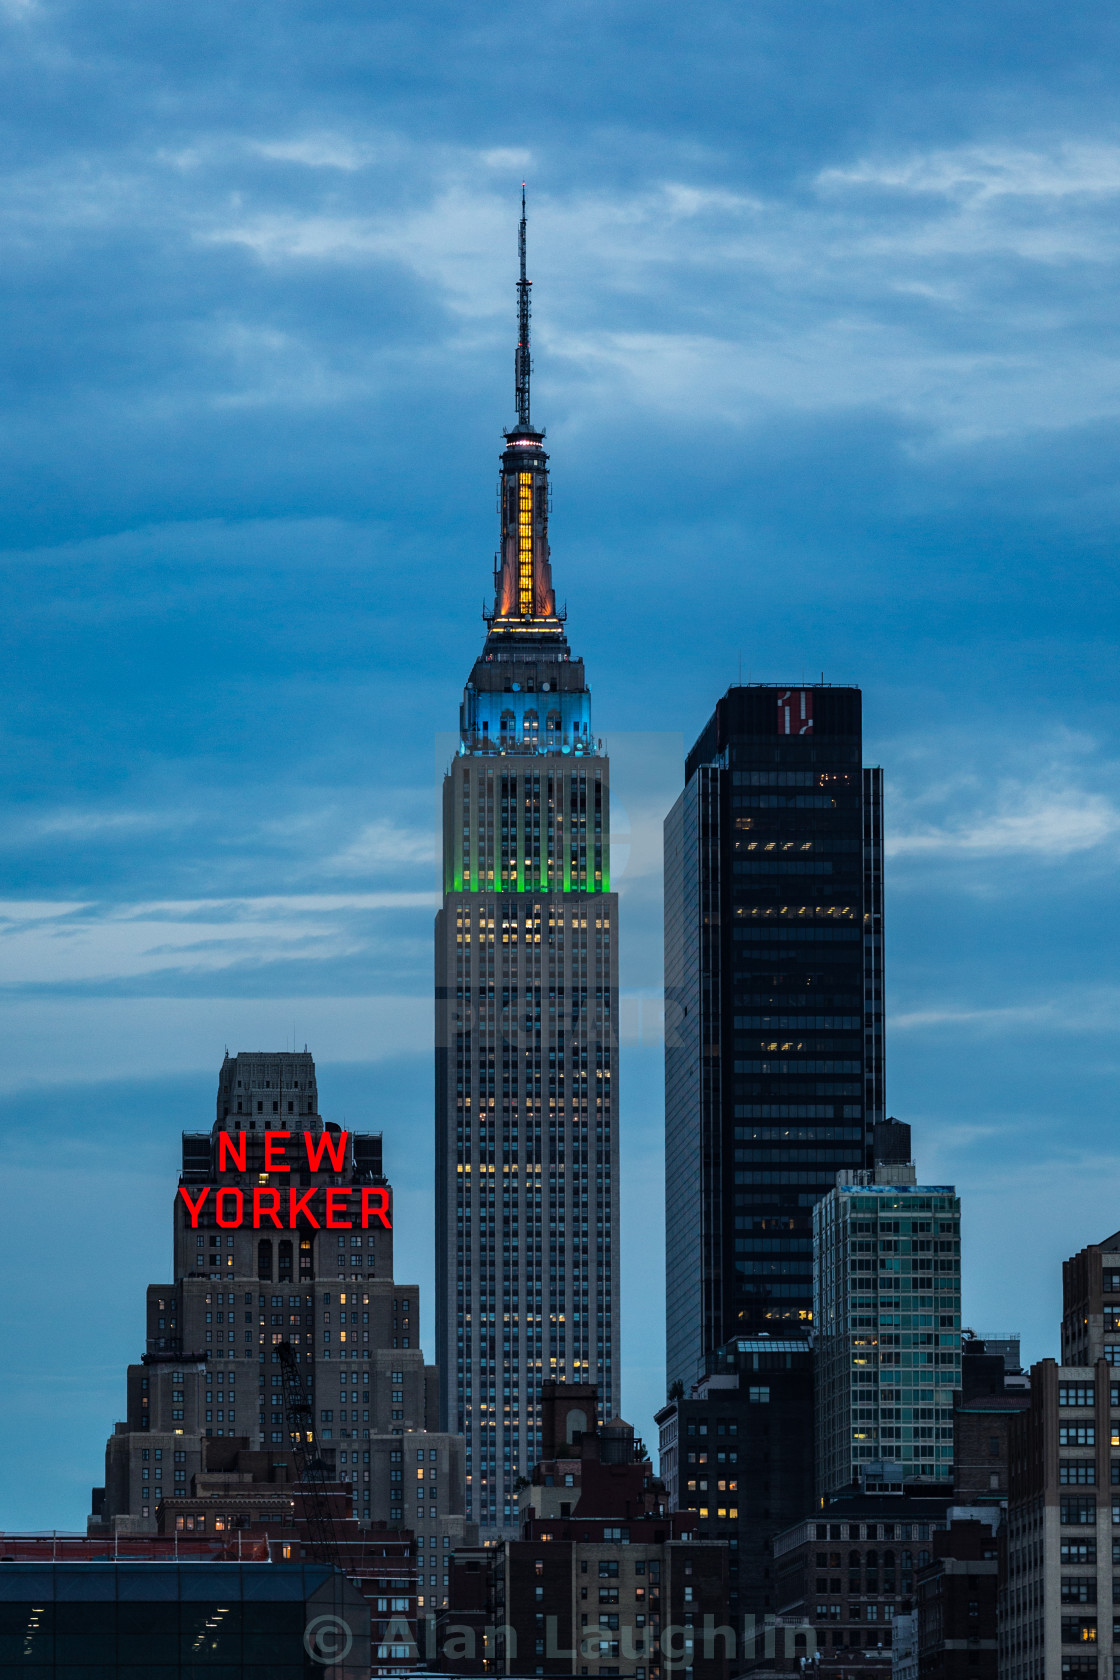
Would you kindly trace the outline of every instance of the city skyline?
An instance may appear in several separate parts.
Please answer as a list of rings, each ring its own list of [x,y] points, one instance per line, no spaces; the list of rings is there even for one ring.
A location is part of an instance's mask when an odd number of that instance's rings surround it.
[[[437,846],[433,809],[492,549],[494,425],[509,405],[509,251],[522,177],[534,212],[534,269],[549,291],[537,377],[559,461],[553,531],[612,766],[621,939],[623,1412],[642,1428],[664,1393],[660,1303],[644,1285],[660,1263],[659,828],[714,699],[739,679],[860,684],[867,762],[885,765],[889,1107],[914,1125],[924,1177],[959,1187],[967,1230],[966,1321],[1023,1333],[1027,1359],[1053,1351],[1060,1260],[1117,1223],[1115,885],[1120,803],[1115,704],[1101,677],[1115,662],[1112,462],[1117,405],[1109,371],[1117,166],[1102,68],[1116,61],[1111,22],[1020,13],[815,11],[797,32],[780,9],[707,8],[701,23],[550,8],[545,51],[516,83],[490,21],[470,29],[451,7],[398,25],[284,8],[229,32],[204,8],[175,36],[111,8],[93,26],[48,5],[0,10],[6,48],[4,494],[4,1161],[13,1235],[0,1298],[9,1369],[2,1416],[13,1439],[31,1439],[49,1409],[62,1445],[47,1465],[7,1464],[2,1493],[13,1522],[77,1525],[143,1322],[135,1283],[168,1274],[164,1188],[178,1168],[179,1133],[206,1124],[223,1045],[312,1046],[329,1119],[382,1132],[400,1211],[400,1265],[431,1301],[431,938]],[[51,1217],[101,1256],[96,1281],[38,1230],[47,1136]],[[1004,1259],[1024,1227],[1042,1234],[1010,1278]]]

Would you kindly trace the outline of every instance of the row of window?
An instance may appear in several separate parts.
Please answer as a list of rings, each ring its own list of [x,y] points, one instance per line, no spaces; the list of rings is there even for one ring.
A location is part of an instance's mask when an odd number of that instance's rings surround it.
[[[1096,1385],[1092,1383],[1059,1384],[1059,1405],[1063,1407],[1093,1407],[1095,1403]],[[1120,1408],[1120,1384],[1110,1384],[1110,1407]]]
[[[1094,1460],[1085,1458],[1071,1460],[1065,1459],[1059,1460],[1059,1485],[1094,1485],[1096,1481],[1096,1465]],[[1114,1486],[1120,1486],[1120,1459],[1113,1459],[1110,1465],[1110,1483]]]
[[[1097,1510],[1096,1499],[1092,1496],[1077,1496],[1067,1495],[1060,1498],[1060,1522],[1062,1526],[1082,1526],[1095,1525],[1097,1518]],[[1112,1526],[1120,1526],[1120,1500],[1115,1500],[1112,1504]]]

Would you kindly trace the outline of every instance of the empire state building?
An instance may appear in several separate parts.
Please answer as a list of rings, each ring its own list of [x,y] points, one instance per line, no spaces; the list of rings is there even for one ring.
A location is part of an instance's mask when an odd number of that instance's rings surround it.
[[[596,1384],[604,1420],[619,1411],[618,1308],[618,896],[610,891],[609,765],[594,734],[583,662],[571,653],[553,588],[548,533],[550,491],[545,436],[530,419],[530,282],[526,279],[524,197],[520,227],[519,338],[516,356],[516,425],[506,433],[499,478],[500,546],[484,645],[465,685],[458,748],[443,786],[443,903],[436,920],[436,1047],[437,1357],[443,1380],[443,1426],[466,1437],[467,1513],[490,1537],[517,1529],[516,1481],[534,1464],[540,1445],[542,1383]]]

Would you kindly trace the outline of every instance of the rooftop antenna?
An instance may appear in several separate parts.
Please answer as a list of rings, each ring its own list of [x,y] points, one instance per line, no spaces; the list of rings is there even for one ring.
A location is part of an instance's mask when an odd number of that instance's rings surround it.
[[[519,229],[520,276],[517,287],[518,297],[519,336],[515,360],[515,396],[519,429],[531,430],[530,409],[530,291],[532,282],[526,278],[526,218],[525,185],[522,181],[522,213]]]

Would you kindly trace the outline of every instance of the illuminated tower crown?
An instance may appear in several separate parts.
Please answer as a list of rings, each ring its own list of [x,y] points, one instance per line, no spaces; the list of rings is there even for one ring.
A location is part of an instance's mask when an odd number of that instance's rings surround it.
[[[519,331],[515,362],[516,426],[505,434],[507,444],[502,456],[499,498],[501,521],[500,546],[495,575],[495,603],[492,615],[486,615],[490,628],[488,651],[511,638],[562,638],[562,614],[557,613],[549,559],[548,520],[550,492],[543,430],[533,429],[530,413],[530,299],[532,282],[526,277],[526,212],[523,186],[519,241],[520,275],[517,287]]]

